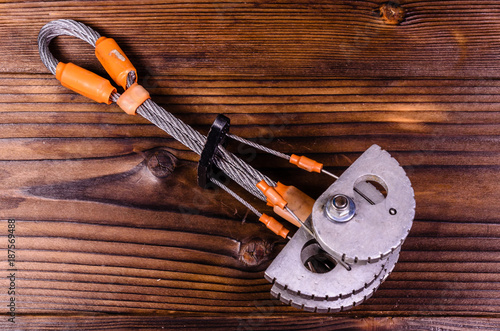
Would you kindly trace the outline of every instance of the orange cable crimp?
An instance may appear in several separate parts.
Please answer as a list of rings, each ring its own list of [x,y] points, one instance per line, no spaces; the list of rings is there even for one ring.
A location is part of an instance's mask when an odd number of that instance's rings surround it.
[[[263,215],[259,218],[259,221],[265,224],[267,228],[274,232],[276,234],[284,238],[286,238],[289,232],[289,230],[285,228],[282,224],[272,217],[265,214],[261,214]]]
[[[122,94],[116,102],[120,108],[130,115],[136,115],[136,111],[139,106],[143,104],[146,100],[150,98],[148,91],[138,84],[134,83]]]
[[[322,167],[323,169],[323,164],[322,164],[307,157],[303,156],[298,156],[294,154],[292,154],[290,158],[289,162],[297,166],[302,169],[306,170],[310,172],[314,172],[321,173]]]
[[[133,65],[115,41],[113,38],[102,37],[97,40],[95,50],[95,54],[98,59],[111,78],[119,85],[126,89],[127,83],[127,78],[130,71],[136,71],[136,78],[135,82],[137,82],[137,71]]]
[[[256,185],[258,189],[262,191],[262,193],[266,196],[268,200],[267,201],[269,205],[273,206],[277,206],[282,209],[286,208],[287,203],[280,194],[276,191],[274,187],[269,186],[264,180],[262,180]]]
[[[116,90],[107,79],[76,65],[72,63],[67,63],[59,62],[56,69],[56,78],[60,81],[62,85],[72,90],[97,102],[111,104],[110,96]]]

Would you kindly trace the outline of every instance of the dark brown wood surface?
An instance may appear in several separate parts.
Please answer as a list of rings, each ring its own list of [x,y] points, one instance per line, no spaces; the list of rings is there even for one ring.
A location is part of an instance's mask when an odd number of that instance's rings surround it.
[[[387,330],[392,329],[499,329],[500,301],[500,5],[497,1],[400,1],[401,21],[380,16],[391,12],[382,1],[219,1],[90,1],[0,1],[0,220],[0,272],[0,328],[37,329],[164,327],[177,328],[302,329],[306,328]],[[204,191],[196,186],[196,155],[142,118],[124,115],[118,107],[96,104],[60,86],[39,60],[36,34],[44,24],[59,17],[80,20],[108,37],[115,38],[139,70],[139,81],[148,88],[156,102],[205,134],[218,112],[231,117],[231,132],[287,153],[303,153],[324,163],[327,169],[339,175],[373,143],[387,150],[403,165],[416,191],[416,220],[393,273],[369,301],[344,313],[326,315],[308,314],[272,300],[263,272],[285,243],[268,231],[247,211],[224,192]],[[281,160],[239,149],[245,159],[276,180],[293,185],[316,197],[329,185],[324,177],[299,171]],[[103,74],[90,46],[72,37],[59,37],[52,46],[58,57]],[[16,325],[7,322],[7,219],[16,219]],[[254,205],[265,208],[247,196]]]

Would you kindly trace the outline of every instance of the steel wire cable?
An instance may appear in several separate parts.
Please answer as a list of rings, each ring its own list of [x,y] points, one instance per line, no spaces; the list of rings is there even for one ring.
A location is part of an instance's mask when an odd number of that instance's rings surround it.
[[[144,117],[197,154],[201,156],[207,137],[198,132],[150,99],[148,99],[137,109],[137,113]],[[84,24],[73,20],[63,19],[47,23],[40,31],[38,38],[39,51],[41,60],[52,74],[56,75],[56,69],[59,62],[52,54],[49,49],[50,42],[55,38],[62,35],[74,36],[87,42],[94,47],[101,35]],[[214,156],[214,164],[230,178],[259,199],[266,201],[267,197],[255,186],[259,181],[264,180],[270,185],[275,186],[275,182],[221,146],[220,145]],[[231,138],[281,157],[288,158],[286,155],[236,136],[230,134]],[[127,88],[136,80],[136,73],[132,72],[127,78]],[[214,183],[225,190],[234,197],[230,189],[216,180]],[[115,91],[111,96],[111,101],[116,102],[121,95]],[[243,203],[241,198],[236,199],[248,207],[248,203]],[[256,208],[248,208],[254,212]]]

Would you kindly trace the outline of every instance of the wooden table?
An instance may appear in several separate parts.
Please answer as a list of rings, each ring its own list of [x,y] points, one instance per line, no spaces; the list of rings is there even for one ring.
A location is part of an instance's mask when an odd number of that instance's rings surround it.
[[[0,183],[1,289],[0,328],[21,330],[143,327],[244,329],[358,328],[367,330],[500,328],[500,167],[500,3],[476,1],[401,1],[400,6],[379,1],[232,1],[224,2],[123,1],[0,2]],[[225,192],[204,191],[196,185],[196,155],[142,118],[124,115],[116,106],[97,104],[64,88],[39,61],[36,34],[44,24],[58,18],[76,19],[117,40],[139,70],[139,81],[149,89],[154,100],[205,135],[218,112],[231,117],[231,132],[287,153],[301,153],[324,163],[327,169],[339,175],[367,148],[376,143],[391,153],[405,169],[412,182],[417,204],[415,221],[394,272],[369,301],[347,312],[325,315],[305,313],[271,299],[263,272],[284,244]],[[294,185],[316,198],[329,184],[323,176],[304,173],[278,159],[240,149],[252,165],[277,180]],[[60,37],[52,44],[57,57],[103,74],[90,46],[75,38]],[[8,219],[15,219],[16,323],[8,322],[9,270],[7,251]],[[262,204],[245,196],[262,210]]]

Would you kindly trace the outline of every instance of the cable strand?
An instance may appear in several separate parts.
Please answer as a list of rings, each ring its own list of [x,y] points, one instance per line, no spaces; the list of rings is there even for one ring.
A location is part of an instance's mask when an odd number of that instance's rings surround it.
[[[227,134],[228,137],[234,140],[238,141],[254,148],[265,152],[278,157],[282,158],[286,160],[290,160],[290,156],[281,152],[274,150],[254,142],[238,136],[231,134]]]
[[[137,113],[144,117],[187,147],[200,156],[206,143],[206,137],[177,118],[149,98],[137,109]],[[56,69],[59,62],[51,53],[49,47],[50,42],[55,38],[62,35],[74,36],[88,43],[94,47],[101,35],[89,27],[73,20],[62,19],[50,22],[41,28],[38,38],[39,51],[41,60],[52,74],[56,75]],[[266,201],[265,195],[255,185],[263,179],[270,185],[277,185],[272,180],[221,146],[220,145],[214,156],[214,164],[234,181],[246,190],[261,200]],[[230,137],[275,155],[283,157],[284,154],[272,150],[230,134]],[[131,71],[127,78],[127,88],[137,81],[137,72]],[[110,97],[111,102],[116,102],[121,95],[115,91]],[[215,180],[215,185],[223,184]],[[236,198],[240,202],[245,200]]]

